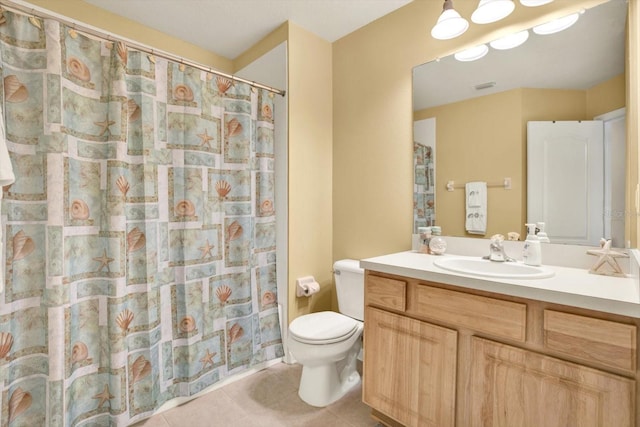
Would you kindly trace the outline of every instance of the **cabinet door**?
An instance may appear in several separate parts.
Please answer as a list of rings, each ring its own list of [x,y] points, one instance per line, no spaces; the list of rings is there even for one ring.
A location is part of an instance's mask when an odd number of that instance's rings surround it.
[[[612,426],[621,427],[634,425],[635,381],[626,378],[525,350],[474,337],[472,341],[472,360],[471,414],[472,426],[567,427],[608,427]]]
[[[457,332],[447,329],[387,312],[367,306],[365,316],[364,349],[364,378],[363,399],[366,404],[407,426],[434,427],[454,426],[456,370]]]

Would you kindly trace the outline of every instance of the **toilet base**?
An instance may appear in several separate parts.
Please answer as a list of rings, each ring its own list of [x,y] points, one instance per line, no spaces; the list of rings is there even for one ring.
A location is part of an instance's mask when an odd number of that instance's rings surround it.
[[[361,347],[359,339],[357,344],[351,349],[345,359],[341,361],[313,366],[303,365],[301,379],[298,394],[301,399],[308,404],[315,407],[323,407],[327,406],[343,397],[346,393],[361,382],[361,378],[356,368],[357,358]]]

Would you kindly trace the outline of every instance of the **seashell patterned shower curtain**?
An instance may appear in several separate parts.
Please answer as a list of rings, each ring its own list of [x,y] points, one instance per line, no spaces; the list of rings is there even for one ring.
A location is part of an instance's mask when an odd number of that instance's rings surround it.
[[[91,38],[57,22],[4,11],[0,26],[0,50],[7,143],[17,181],[4,189],[2,216],[6,290],[0,297],[0,426],[94,426],[127,425],[145,417],[171,398],[194,394],[232,374],[283,355],[276,299],[274,183],[273,101],[268,92],[127,48],[124,44]]]

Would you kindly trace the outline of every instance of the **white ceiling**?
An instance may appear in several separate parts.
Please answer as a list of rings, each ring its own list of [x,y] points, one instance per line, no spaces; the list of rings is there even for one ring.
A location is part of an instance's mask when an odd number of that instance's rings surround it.
[[[233,59],[255,44],[286,21],[290,21],[330,42],[335,41],[365,25],[407,4],[413,0],[85,0],[86,2],[135,21],[213,52],[226,58]]]
[[[501,51],[490,48],[489,54],[479,60],[471,62],[459,62],[451,56],[416,67],[413,76],[413,107],[414,111],[520,87],[537,88],[587,89],[601,82],[623,73],[625,64],[625,29],[627,5],[626,0],[613,0],[586,11],[572,27],[559,33],[542,36],[530,32],[529,39],[522,45],[511,50]],[[475,85],[495,81],[495,86],[489,89],[475,90]]]

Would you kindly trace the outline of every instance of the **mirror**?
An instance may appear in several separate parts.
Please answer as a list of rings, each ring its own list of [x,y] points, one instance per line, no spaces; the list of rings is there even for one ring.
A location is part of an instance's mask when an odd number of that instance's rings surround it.
[[[626,93],[624,77],[627,4],[625,0],[612,0],[585,11],[574,25],[565,31],[548,35],[537,35],[530,30],[529,39],[522,45],[510,50],[498,50],[491,48],[486,56],[474,62],[459,62],[451,56],[415,67],[413,73],[414,147],[414,230],[433,221],[442,227],[443,235],[471,237],[466,228],[465,182],[487,181],[487,210],[485,238],[497,233],[519,232],[524,240],[524,224],[527,220],[527,169],[542,167],[527,164],[527,121],[580,121],[589,120],[624,107]],[[452,180],[453,190],[448,192],[447,186]],[[503,185],[509,177],[510,189]]]

